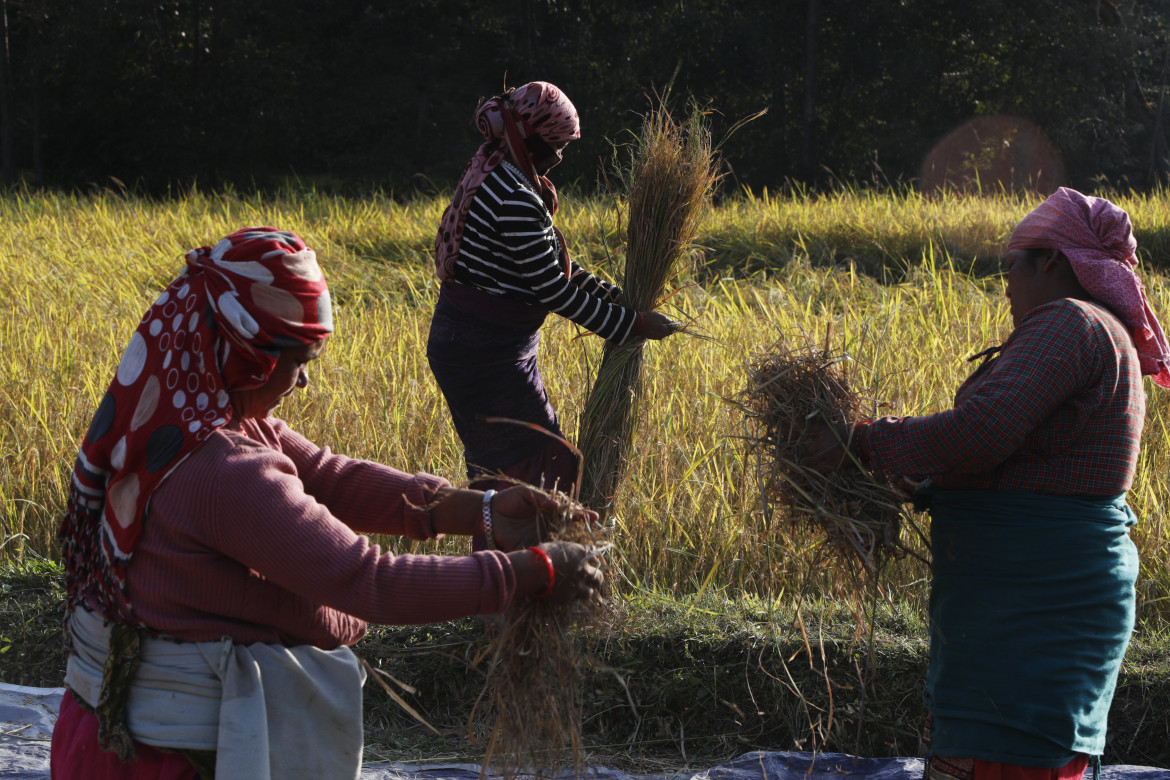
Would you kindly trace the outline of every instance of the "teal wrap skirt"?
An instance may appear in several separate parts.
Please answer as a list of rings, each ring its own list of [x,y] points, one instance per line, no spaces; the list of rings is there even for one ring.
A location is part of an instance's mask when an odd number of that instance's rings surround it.
[[[1048,768],[1063,766],[1079,752],[1098,757],[1104,749],[1107,717],[1120,667],[1133,628],[1138,557],[1128,530],[1137,521],[1122,495],[1109,497],[1051,496],[1024,492],[950,491],[927,487],[915,497],[917,507],[930,510],[933,578],[930,600],[930,662],[924,698],[932,715],[931,754]]]

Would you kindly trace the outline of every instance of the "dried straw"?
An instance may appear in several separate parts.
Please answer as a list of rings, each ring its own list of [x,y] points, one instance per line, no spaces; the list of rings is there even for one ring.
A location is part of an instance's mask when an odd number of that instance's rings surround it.
[[[641,311],[651,311],[661,302],[667,283],[678,274],[682,261],[688,254],[718,178],[716,156],[702,111],[693,106],[685,122],[675,122],[662,100],[644,118],[641,134],[619,176],[629,205],[626,260],[622,285],[625,304]],[[581,417],[578,444],[584,456],[580,497],[583,503],[608,517],[617,488],[624,475],[643,390],[642,376],[644,339],[635,339],[618,346],[607,342],[595,383],[587,399]]]
[[[765,505],[775,507],[795,525],[809,525],[823,529],[830,549],[841,555],[846,566],[856,560],[871,574],[878,572],[885,561],[906,551],[901,541],[903,523],[914,527],[901,508],[901,500],[884,474],[848,467],[824,476],[804,464],[804,447],[811,421],[826,424],[859,421],[865,418],[865,404],[852,387],[844,369],[849,357],[809,343],[794,347],[782,342],[770,353],[749,365],[748,389],[741,394],[740,403],[746,414],[750,431],[748,438],[760,469],[760,483]]]
[[[522,774],[548,778],[567,767],[580,777],[586,764],[583,752],[581,701],[590,670],[595,666],[586,647],[586,638],[595,638],[611,626],[612,612],[610,599],[553,604],[537,598],[517,599],[503,616],[502,624],[489,631],[489,642],[476,659],[476,665],[487,659],[486,683],[473,709],[469,726],[473,742],[485,743],[484,772],[492,765],[508,778]],[[552,539],[579,543],[594,550],[592,565],[602,569],[608,583],[614,555],[606,543],[607,530],[603,525],[572,522],[572,510],[581,507],[566,494],[554,492],[562,508],[543,518]],[[478,739],[473,729],[482,708],[484,718],[490,725],[485,740]]]

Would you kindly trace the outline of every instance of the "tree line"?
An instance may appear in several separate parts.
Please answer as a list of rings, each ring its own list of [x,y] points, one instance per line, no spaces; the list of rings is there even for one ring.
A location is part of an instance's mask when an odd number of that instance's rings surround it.
[[[969,185],[992,157],[1014,172],[982,186],[1034,186],[1039,168],[1073,186],[1151,189],[1170,179],[1166,134],[1170,0],[894,0],[878,3],[831,0],[399,0],[393,2],[281,0],[222,3],[206,0],[0,0],[0,171],[5,182],[57,187],[108,186],[111,178],[155,193],[195,183],[203,187],[271,187],[292,181],[357,192],[376,187],[406,193],[450,187],[480,140],[470,120],[480,99],[538,78],[561,85],[582,113],[583,139],[572,146],[556,179],[594,188],[614,145],[629,137],[657,91],[707,107],[733,186],[753,189],[926,181],[929,155],[950,132],[972,120],[1008,116],[1019,123],[992,135],[987,124],[969,125],[971,138],[953,149],[943,167]],[[1035,133],[1050,152],[1043,167],[1024,146],[1022,132]],[[763,116],[726,135],[738,121],[766,110]]]

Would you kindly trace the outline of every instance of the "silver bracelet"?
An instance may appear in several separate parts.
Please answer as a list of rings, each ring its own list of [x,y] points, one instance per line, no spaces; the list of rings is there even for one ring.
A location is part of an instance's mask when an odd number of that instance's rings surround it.
[[[493,488],[485,491],[483,496],[482,511],[484,530],[484,535],[486,539],[487,549],[492,550],[497,549],[493,531],[491,500],[496,492]]]

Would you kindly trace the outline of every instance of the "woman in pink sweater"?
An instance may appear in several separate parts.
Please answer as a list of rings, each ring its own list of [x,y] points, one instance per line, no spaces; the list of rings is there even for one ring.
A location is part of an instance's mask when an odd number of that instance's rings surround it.
[[[74,469],[68,510],[61,529],[68,593],[67,626],[72,645],[52,756],[53,778],[346,778],[360,775],[362,668],[348,647],[364,635],[367,622],[394,624],[433,622],[504,611],[515,597],[543,597],[558,601],[595,597],[601,579],[580,545],[539,542],[538,511],[556,502],[525,486],[489,493],[455,489],[442,479],[336,455],[311,443],[270,414],[286,394],[308,385],[308,365],[322,353],[332,328],[329,294],[314,253],[295,234],[264,227],[244,229],[187,255],[187,267],[142,318],[82,444]],[[397,555],[379,550],[363,533],[395,534],[423,540],[446,534],[486,534],[496,548],[467,556]]]

